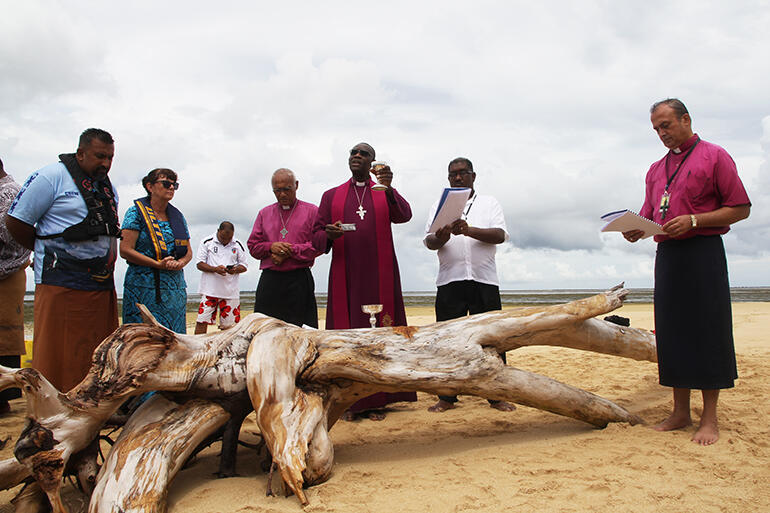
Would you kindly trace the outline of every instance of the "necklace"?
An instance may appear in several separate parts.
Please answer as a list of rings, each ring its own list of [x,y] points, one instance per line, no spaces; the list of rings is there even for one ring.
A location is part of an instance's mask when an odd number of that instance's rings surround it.
[[[281,238],[284,240],[289,231],[286,226],[295,211],[294,207],[296,206],[296,199],[295,202],[292,206],[291,212],[285,222],[284,221],[281,210],[279,208],[279,216],[281,221],[282,227],[279,233],[281,234]]]
[[[359,216],[362,221],[367,211],[363,208],[362,203],[366,193],[366,188],[365,186],[364,191],[360,198],[357,192],[357,188],[354,184],[354,192],[356,196],[359,206],[356,212]]]

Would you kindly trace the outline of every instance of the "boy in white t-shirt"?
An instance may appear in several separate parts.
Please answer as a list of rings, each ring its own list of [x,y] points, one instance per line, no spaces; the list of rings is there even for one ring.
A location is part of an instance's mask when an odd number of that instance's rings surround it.
[[[223,221],[214,236],[204,239],[199,246],[196,260],[198,269],[203,272],[199,286],[201,297],[195,331],[196,335],[206,333],[208,325],[216,323],[217,311],[219,311],[219,328],[223,330],[231,327],[240,320],[240,307],[239,274],[247,270],[246,253],[242,243],[234,237],[234,225],[228,221]]]

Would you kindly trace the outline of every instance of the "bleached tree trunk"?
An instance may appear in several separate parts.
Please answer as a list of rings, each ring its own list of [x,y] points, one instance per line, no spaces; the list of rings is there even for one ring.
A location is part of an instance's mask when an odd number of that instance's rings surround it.
[[[89,513],[161,513],[166,511],[167,487],[195,448],[212,433],[227,422],[229,415],[218,404],[197,398],[180,405],[156,393],[139,407],[126,424],[101,469],[89,507]]]
[[[29,468],[21,463],[15,458],[15,457],[0,461],[0,489],[9,489],[18,485],[31,475]]]
[[[254,327],[248,322],[242,323],[241,331],[229,330],[219,335],[189,336],[176,334],[161,326],[143,309],[149,324],[124,324],[98,346],[94,353],[90,370],[84,380],[66,394],[60,393],[35,369],[14,369],[0,366],[0,389],[17,386],[24,392],[29,420],[16,445],[15,455],[47,495],[55,513],[67,511],[59,495],[64,470],[72,455],[86,448],[98,435],[106,421],[128,397],[152,390],[170,391],[203,398],[226,398],[245,391],[245,356]],[[8,465],[0,470],[0,483],[12,483],[19,471],[15,465]],[[258,324],[270,318],[251,319]]]
[[[247,315],[235,328],[219,333],[199,336],[178,335],[158,325],[147,312],[145,316],[149,325],[123,325],[97,348],[89,375],[68,394],[59,394],[37,371],[0,368],[0,389],[13,382],[23,386],[31,422],[18,441],[15,454],[47,494],[55,508],[59,508],[58,493],[62,470],[71,455],[87,446],[113,411],[129,396],[151,390],[166,391],[213,401],[229,398],[248,389],[262,435],[285,482],[303,504],[308,503],[302,487],[327,480],[333,464],[333,447],[327,432],[342,412],[359,398],[376,391],[415,390],[444,395],[465,394],[512,401],[585,421],[600,427],[610,422],[637,422],[641,419],[605,399],[549,378],[503,364],[497,353],[531,345],[563,346],[643,360],[655,361],[654,335],[643,330],[624,328],[592,318],[620,307],[626,291],[618,288],[603,294],[562,305],[491,312],[425,326],[325,331],[299,328],[260,314]],[[212,425],[220,421],[210,404],[198,425],[179,426],[181,432],[207,433],[210,413]],[[132,448],[141,440],[150,445],[161,443],[140,434],[144,421],[123,429]],[[9,464],[0,469],[0,483],[11,483],[19,476],[19,467]],[[171,436],[158,447],[141,449],[163,455],[169,446],[179,449],[185,445]],[[101,478],[122,488],[127,481],[107,470]],[[171,471],[158,477],[164,490]],[[162,464],[173,470],[175,457]]]
[[[640,359],[654,359],[654,336],[641,330],[614,327],[608,323],[590,319],[620,307],[627,291],[617,288],[607,293],[562,305],[491,312],[425,326],[322,331],[308,331],[281,323],[263,325],[252,340],[247,359],[247,383],[262,434],[285,481],[304,505],[307,501],[302,489],[305,484],[326,479],[331,469],[333,454],[327,431],[340,413],[363,394],[375,391],[420,391],[443,395],[465,394],[515,402],[578,419],[604,428],[610,421],[636,423],[642,420],[610,401],[552,379],[504,365],[497,353],[535,344],[561,345]],[[627,336],[634,338],[633,343],[625,342]]]

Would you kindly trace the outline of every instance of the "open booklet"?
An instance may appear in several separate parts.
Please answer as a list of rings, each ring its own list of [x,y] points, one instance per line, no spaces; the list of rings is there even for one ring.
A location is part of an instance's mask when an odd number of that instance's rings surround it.
[[[471,188],[462,188],[450,187],[443,190],[436,213],[433,220],[428,233],[434,233],[439,229],[461,218],[464,209],[472,190]]]
[[[629,210],[621,210],[608,213],[600,217],[606,222],[601,232],[612,232],[610,231],[624,232],[632,230],[641,230],[645,233],[641,238],[647,238],[654,235],[664,235],[666,234],[662,229],[661,225],[641,216],[634,212]]]

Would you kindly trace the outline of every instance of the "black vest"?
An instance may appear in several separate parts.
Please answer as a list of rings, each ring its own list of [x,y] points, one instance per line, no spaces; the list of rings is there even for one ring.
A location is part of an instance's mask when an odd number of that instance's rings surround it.
[[[61,237],[70,242],[75,242],[89,240],[94,240],[103,235],[120,238],[121,232],[119,224],[116,201],[110,180],[107,176],[100,182],[101,190],[92,191],[93,181],[82,169],[77,162],[74,154],[60,154],[59,159],[65,165],[86,205],[88,212],[85,218],[80,222],[67,228],[61,233],[36,237],[42,239],[49,239],[57,237]]]

